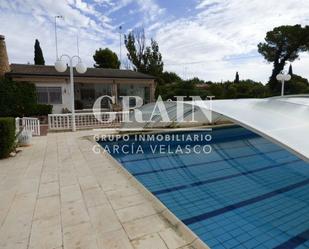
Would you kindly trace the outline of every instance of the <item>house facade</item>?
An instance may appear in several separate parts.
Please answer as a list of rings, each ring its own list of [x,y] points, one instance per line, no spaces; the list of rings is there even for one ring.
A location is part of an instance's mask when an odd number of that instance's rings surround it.
[[[85,74],[79,74],[74,69],[74,88],[75,106],[76,110],[87,110],[92,109],[95,100],[101,96],[107,95],[115,97],[116,105],[121,107],[121,96],[138,96],[142,98],[145,104],[154,101],[155,87],[155,81],[154,77],[144,74],[128,70],[109,69],[97,68],[89,68]],[[15,81],[30,82],[34,83],[36,86],[38,99],[38,103],[53,105],[53,113],[61,113],[71,109],[71,97],[69,69],[63,73],[58,73],[53,66],[31,65],[23,64],[10,64],[10,71],[6,73],[6,76],[11,78]],[[110,111],[110,105],[107,100],[102,102],[102,108]]]
[[[154,101],[155,93],[155,77],[130,70],[97,68],[88,68],[85,74],[79,74],[74,68],[74,92],[75,106],[76,110],[84,111],[91,110],[96,99],[101,96],[106,95],[115,96],[115,102],[112,106],[107,100],[102,102],[101,107],[107,111],[111,111],[114,105],[117,109],[121,109],[121,96],[138,96],[142,98],[144,104]],[[38,103],[45,104],[49,104],[53,106],[53,113],[63,113],[71,110],[71,97],[69,69],[62,73],[56,71],[53,66],[22,64],[9,64],[3,36],[0,36],[0,75],[4,75],[16,81],[27,82],[31,82],[35,84],[37,91]]]

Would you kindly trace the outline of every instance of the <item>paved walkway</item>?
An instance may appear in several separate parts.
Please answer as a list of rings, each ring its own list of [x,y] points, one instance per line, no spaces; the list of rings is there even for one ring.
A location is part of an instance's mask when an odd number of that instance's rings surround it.
[[[13,158],[0,160],[0,249],[15,249],[146,249],[158,249],[195,248],[187,245],[186,241],[175,232],[170,224],[156,212],[152,205],[127,179],[104,155],[95,154],[91,151],[93,143],[81,137],[89,133],[88,131],[72,133],[52,133],[47,136],[34,138],[32,146],[25,148]]]

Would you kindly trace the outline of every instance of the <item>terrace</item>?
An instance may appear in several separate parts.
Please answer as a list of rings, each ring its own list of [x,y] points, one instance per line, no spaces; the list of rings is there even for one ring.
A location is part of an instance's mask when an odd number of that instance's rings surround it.
[[[203,243],[188,230],[176,224],[174,218],[166,219],[162,213],[167,212],[165,208],[153,202],[141,187],[134,180],[130,178],[106,155],[92,153],[93,142],[86,138],[94,133],[91,131],[81,131],[74,133],[50,133],[46,136],[33,138],[31,147],[25,147],[16,157],[1,160],[0,167],[0,200],[0,247],[9,249],[22,248],[40,249],[45,248],[84,249],[139,248],[156,249],[189,248],[188,244],[193,245],[197,248],[202,248]]]
[[[309,182],[307,162],[308,154],[304,130],[307,129],[308,95],[254,100],[226,100],[213,102],[214,117],[219,119],[221,113],[248,128],[270,139],[268,140],[242,128],[212,130],[215,151],[210,156],[152,155],[123,154],[94,153],[93,146],[98,144],[93,140],[93,135],[109,134],[118,134],[116,130],[64,132],[50,133],[44,137],[34,137],[30,147],[26,147],[14,157],[2,160],[0,166],[1,183],[0,187],[1,205],[0,236],[1,248],[120,248],[165,248],[208,248],[206,244],[216,249],[235,243],[246,243],[246,248],[252,248],[253,244],[272,248],[276,245],[280,248],[292,248],[308,242],[306,234],[298,232],[306,228],[307,220],[305,216],[296,217],[291,225],[289,219],[296,214],[306,211],[306,186]],[[221,227],[222,222],[226,223],[227,233],[219,233],[214,236],[210,230],[214,225]],[[269,229],[268,235],[282,231],[276,240],[262,238],[260,232]],[[287,222],[283,224],[277,222],[277,215],[283,212],[280,208],[285,209]],[[275,220],[266,222],[267,214],[263,210],[268,208],[276,214],[271,217]],[[169,116],[175,116],[174,104],[169,102]],[[268,124],[253,121],[266,115],[268,119]],[[250,208],[261,202],[265,203],[252,214]],[[231,234],[244,232],[241,228],[245,223],[248,230],[243,234],[231,236]],[[133,142],[118,141],[119,146]],[[287,130],[294,130],[295,137]],[[213,223],[208,223],[212,218],[217,220]],[[241,190],[241,186],[246,186],[246,191]],[[243,210],[244,214],[238,214],[239,209]],[[259,217],[258,221],[248,222]],[[191,114],[185,110],[189,119]],[[204,132],[195,130],[194,134]],[[220,197],[214,198],[212,192]],[[195,105],[202,106],[202,101]],[[292,151],[296,156],[286,150]],[[141,143],[146,147],[147,143]]]

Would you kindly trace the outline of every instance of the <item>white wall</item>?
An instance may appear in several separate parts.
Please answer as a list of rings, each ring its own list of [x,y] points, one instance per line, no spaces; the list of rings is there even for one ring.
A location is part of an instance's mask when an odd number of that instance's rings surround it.
[[[53,104],[53,113],[56,114],[62,113],[62,109],[65,108],[71,110],[70,89],[70,84],[66,83],[35,83],[36,86],[41,87],[61,87],[62,91],[62,104]]]

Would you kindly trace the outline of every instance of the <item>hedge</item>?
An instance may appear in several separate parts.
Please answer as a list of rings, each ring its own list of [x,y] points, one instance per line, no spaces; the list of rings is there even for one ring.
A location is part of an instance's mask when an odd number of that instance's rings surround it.
[[[34,108],[34,109],[31,114],[33,116],[47,116],[52,113],[53,106],[51,105],[41,104],[37,104]]]
[[[35,85],[31,83],[27,82],[16,82],[7,78],[3,78],[5,79],[0,79],[0,117],[19,117],[30,116],[37,104],[37,98]]]
[[[16,129],[15,120],[14,118],[10,118],[6,117],[7,118],[0,118],[0,158],[4,158],[8,156],[13,149],[15,144],[15,133]]]
[[[37,104],[37,97],[36,88],[34,84],[29,82],[17,82],[8,78],[0,79],[0,117],[21,117],[42,116],[46,116],[52,113],[52,105]]]

